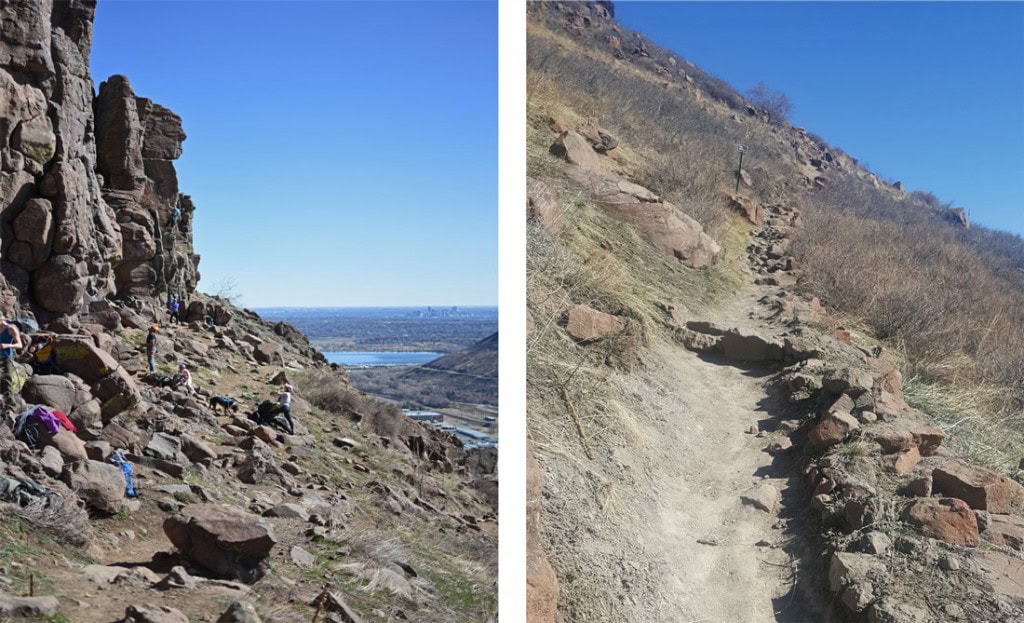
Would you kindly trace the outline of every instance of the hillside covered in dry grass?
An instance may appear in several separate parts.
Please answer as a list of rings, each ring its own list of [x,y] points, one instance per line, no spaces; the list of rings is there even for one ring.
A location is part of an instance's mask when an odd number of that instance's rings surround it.
[[[528,493],[529,607],[531,621],[636,620],[879,621],[1016,620],[1024,611],[1019,583],[1021,519],[1024,405],[1024,244],[1020,237],[969,223],[964,210],[880,176],[812,132],[766,114],[724,82],[616,22],[611,2],[529,4],[527,49],[528,335],[528,432],[531,451]],[[1006,491],[1006,500],[981,502],[966,490]],[[746,146],[743,174],[737,180],[736,145]]]
[[[737,91],[684,59],[611,21],[570,15],[548,3],[535,3],[528,35],[530,170],[551,166],[546,154],[547,120],[554,111],[569,110],[583,118],[598,120],[620,140],[619,159],[637,182],[672,201],[720,241],[727,234],[728,196],[735,179],[737,143],[747,146],[749,195],[765,203],[785,201],[800,207],[807,222],[793,248],[801,270],[799,288],[820,298],[848,328],[859,329],[901,352],[904,375],[913,383],[913,395],[941,416],[954,404],[973,419],[962,425],[987,439],[966,439],[987,461],[1014,468],[1024,451],[1019,435],[1011,435],[1014,445],[1006,446],[1004,431],[1020,431],[1024,384],[1024,243],[1019,236],[966,223],[961,211],[942,203],[926,190],[908,192],[860,166],[856,159],[804,129],[766,123]]]

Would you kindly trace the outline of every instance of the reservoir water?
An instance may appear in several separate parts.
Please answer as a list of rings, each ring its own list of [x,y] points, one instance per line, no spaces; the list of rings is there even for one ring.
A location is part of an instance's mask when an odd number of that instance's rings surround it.
[[[400,352],[364,352],[355,351],[351,352],[323,352],[329,362],[350,367],[371,367],[413,365],[421,365],[441,357],[444,353],[418,351]]]

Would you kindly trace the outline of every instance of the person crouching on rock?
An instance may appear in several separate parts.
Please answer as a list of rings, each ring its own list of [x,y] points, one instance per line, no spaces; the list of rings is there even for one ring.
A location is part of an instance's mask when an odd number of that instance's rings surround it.
[[[14,385],[15,365],[14,359],[18,349],[22,348],[21,335],[19,329],[14,325],[8,322],[4,316],[0,315],[0,326],[2,330],[0,334],[0,391],[8,408],[12,408],[15,403],[15,389]]]
[[[290,411],[291,395],[293,388],[291,384],[286,384],[279,395],[279,399],[278,412],[286,418],[289,428],[289,434],[294,435],[294,422]]]
[[[184,388],[189,395],[196,395],[197,391],[193,385],[191,374],[185,362],[180,362],[178,370],[178,374],[182,380],[180,386]]]
[[[158,325],[152,325],[149,330],[146,341],[146,351],[149,370],[153,374],[156,370],[155,357],[158,350],[157,347],[157,334],[159,331]]]

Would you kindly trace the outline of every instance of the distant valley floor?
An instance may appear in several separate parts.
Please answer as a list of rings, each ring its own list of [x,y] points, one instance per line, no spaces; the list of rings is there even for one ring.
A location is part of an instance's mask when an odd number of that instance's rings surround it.
[[[496,433],[498,360],[497,308],[472,308],[438,307],[434,308],[267,308],[255,310],[266,320],[290,322],[308,336],[315,347],[324,352],[350,352],[354,351],[389,352],[430,351],[448,354],[423,364],[376,367],[346,367],[352,384],[368,394],[398,403],[403,407],[435,410],[445,415],[446,423],[473,428],[488,433]]]

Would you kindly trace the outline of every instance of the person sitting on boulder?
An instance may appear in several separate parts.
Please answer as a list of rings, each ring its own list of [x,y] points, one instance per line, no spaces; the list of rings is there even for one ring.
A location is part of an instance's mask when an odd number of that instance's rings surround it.
[[[17,389],[15,385],[15,358],[18,349],[22,348],[21,334],[17,326],[8,322],[6,318],[0,315],[0,326],[2,330],[0,334],[0,391],[8,408],[13,408],[15,402]]]
[[[150,327],[145,344],[146,349],[148,366],[151,373],[155,373],[156,369],[155,356],[158,351],[157,344],[157,334],[159,331],[158,325],[155,324]]]
[[[285,384],[284,388],[279,394],[278,412],[286,418],[289,428],[289,434],[294,435],[294,423],[290,412],[291,394],[293,388],[291,384]]]
[[[184,387],[187,393],[191,395],[196,395],[197,391],[193,385],[191,374],[185,362],[180,362],[178,370],[178,375],[181,379],[180,387]]]
[[[57,363],[55,344],[55,335],[48,333],[42,333],[32,337],[29,346],[28,352],[33,355],[32,364],[35,374],[60,374],[64,373]]]

